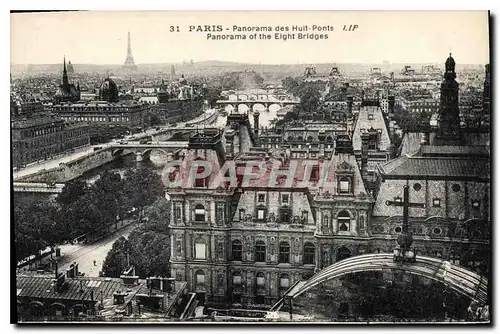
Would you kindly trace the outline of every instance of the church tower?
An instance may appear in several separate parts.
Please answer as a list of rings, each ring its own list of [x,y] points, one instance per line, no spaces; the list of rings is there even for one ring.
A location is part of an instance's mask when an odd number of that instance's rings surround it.
[[[435,143],[437,145],[456,145],[460,144],[460,121],[458,100],[459,86],[456,80],[455,62],[450,52],[450,55],[445,63],[445,68],[444,79],[441,85],[441,95],[439,113],[439,124],[438,133],[436,134]]]

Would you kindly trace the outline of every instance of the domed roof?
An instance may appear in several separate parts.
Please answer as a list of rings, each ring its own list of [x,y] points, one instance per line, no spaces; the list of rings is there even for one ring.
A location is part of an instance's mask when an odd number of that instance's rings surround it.
[[[99,90],[99,94],[100,100],[104,101],[113,102],[118,102],[118,98],[119,94],[117,85],[116,84],[112,79],[108,77],[102,83]]]

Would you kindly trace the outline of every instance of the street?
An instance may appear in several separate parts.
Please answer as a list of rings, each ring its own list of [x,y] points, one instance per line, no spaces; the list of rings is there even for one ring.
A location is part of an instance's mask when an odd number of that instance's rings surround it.
[[[79,271],[85,274],[86,277],[98,277],[104,261],[108,252],[112,247],[113,243],[122,236],[127,237],[130,233],[138,225],[135,223],[130,223],[130,220],[125,222],[125,224],[129,223],[131,224],[108,235],[104,238],[92,244],[78,244],[70,245],[70,244],[61,246],[61,256],[59,259],[59,266],[60,270],[66,270],[73,262],[77,262],[79,266]],[[97,261],[95,267],[94,265],[93,260]]]

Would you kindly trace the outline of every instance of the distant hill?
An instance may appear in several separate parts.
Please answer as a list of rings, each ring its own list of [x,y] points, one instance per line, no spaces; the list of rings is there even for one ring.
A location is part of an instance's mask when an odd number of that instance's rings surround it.
[[[444,70],[444,62],[441,64],[432,63],[420,64],[403,63],[397,64],[391,64],[387,63],[375,64],[337,63],[297,64],[282,64],[278,65],[268,64],[254,64],[224,61],[211,60],[192,63],[170,63],[138,64],[138,72],[152,72],[170,74],[171,66],[174,65],[177,75],[183,74],[188,75],[194,74],[203,75],[219,74],[222,72],[253,70],[259,72],[266,72],[296,76],[303,74],[305,67],[313,65],[316,66],[317,73],[328,75],[332,66],[337,66],[341,72],[349,73],[352,72],[368,72],[370,68],[377,67],[381,68],[382,72],[394,72],[398,73],[405,65],[409,65],[416,70],[420,71],[423,65],[434,65]],[[57,64],[33,64],[27,65],[11,64],[11,73],[16,74],[26,73],[35,74],[41,73],[51,74],[60,73],[62,69],[62,63]],[[122,71],[122,66],[117,64],[109,65],[85,64],[73,64],[76,73],[97,73],[104,74],[108,72],[118,73]],[[457,70],[484,70],[484,64],[457,64]]]

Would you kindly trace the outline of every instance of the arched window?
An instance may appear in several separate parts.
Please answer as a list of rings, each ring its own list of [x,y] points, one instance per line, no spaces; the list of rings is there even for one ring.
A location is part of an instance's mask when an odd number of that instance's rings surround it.
[[[350,216],[348,212],[344,210],[340,212],[337,219],[338,223],[338,230],[341,231],[350,231]]]
[[[314,264],[315,262],[315,248],[314,244],[308,242],[304,244],[303,263],[306,264]]]
[[[302,136],[298,136],[297,140],[299,141],[303,141],[303,137]]]
[[[242,242],[239,240],[234,240],[232,243],[232,260],[235,261],[242,261]]]
[[[313,141],[313,137],[312,136],[308,136],[307,139],[308,142],[312,142]]]
[[[206,245],[205,241],[201,238],[199,238],[195,240],[194,254],[194,258],[197,259],[206,259]]]
[[[205,216],[206,212],[204,206],[200,204],[199,204],[195,206],[195,213],[194,211],[195,217],[195,221],[205,221]]]
[[[266,246],[264,242],[260,240],[256,242],[255,249],[255,261],[258,262],[265,262],[266,260]]]
[[[289,263],[290,261],[290,246],[288,242],[281,242],[279,245],[279,263]]]
[[[197,270],[195,274],[195,278],[196,286],[197,289],[204,288],[205,282],[205,274],[203,270]]]

